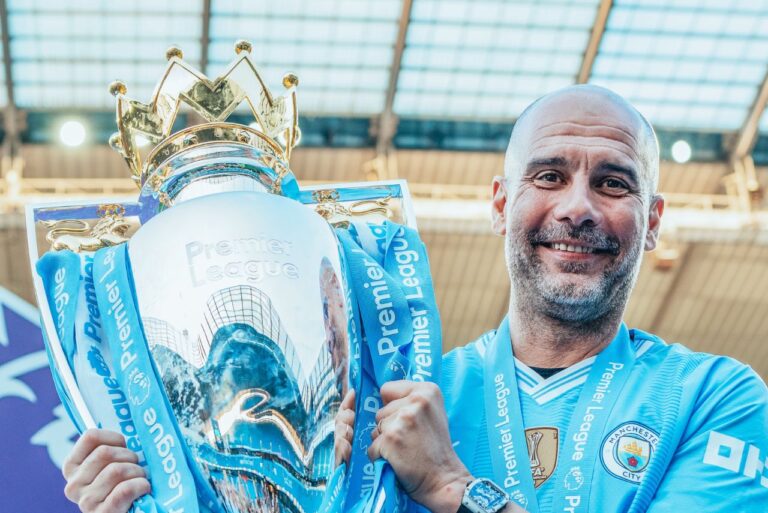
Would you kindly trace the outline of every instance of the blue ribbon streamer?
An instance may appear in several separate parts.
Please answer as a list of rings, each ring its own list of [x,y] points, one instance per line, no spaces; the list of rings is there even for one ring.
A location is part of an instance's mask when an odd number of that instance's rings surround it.
[[[350,504],[346,511],[370,513],[404,511],[408,504],[408,498],[397,485],[396,476],[391,467],[382,460],[372,463],[367,460],[367,450],[371,442],[370,435],[376,424],[375,415],[381,405],[379,387],[388,381],[403,379],[435,382],[439,377],[441,343],[440,326],[426,251],[415,230],[389,222],[382,225],[359,225],[350,230],[337,230],[349,271],[349,284],[353,288],[360,315],[363,335],[362,356],[362,380],[356,414],[355,437],[351,459],[351,469],[364,469],[350,475]]]
[[[181,434],[154,364],[143,331],[135,302],[126,244],[99,250],[94,258],[94,277],[99,308],[102,313],[104,331],[110,346],[116,377],[128,398],[128,402],[143,449],[153,495],[144,497],[135,504],[136,511],[151,513],[196,513],[200,511],[199,502],[206,508],[219,510],[212,493],[197,469]]]
[[[80,260],[77,254],[70,251],[48,252],[36,263],[36,269],[43,283],[47,300],[61,346],[70,365],[71,371],[75,350],[75,328],[76,306],[80,284]],[[69,416],[81,433],[85,430],[85,423],[72,404],[72,400],[61,382],[60,376],[54,370],[52,374],[55,387]],[[43,330],[47,356],[52,370],[56,368],[54,364],[47,333]]]

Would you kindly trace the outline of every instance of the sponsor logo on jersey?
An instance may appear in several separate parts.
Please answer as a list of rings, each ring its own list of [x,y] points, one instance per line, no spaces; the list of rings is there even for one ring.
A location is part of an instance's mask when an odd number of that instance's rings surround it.
[[[558,459],[559,431],[557,427],[536,427],[527,429],[526,428],[525,432],[530,463],[535,488],[539,487],[552,476],[557,465]]]
[[[653,430],[638,422],[628,422],[618,426],[604,439],[601,449],[601,461],[606,471],[618,478],[633,483],[640,483],[654,452],[659,440],[659,435]]]
[[[764,456],[757,446],[749,444],[742,440],[716,431],[710,431],[707,445],[703,459],[703,463],[721,468],[753,480],[764,488],[768,488],[768,457]],[[746,452],[746,458],[743,457]]]

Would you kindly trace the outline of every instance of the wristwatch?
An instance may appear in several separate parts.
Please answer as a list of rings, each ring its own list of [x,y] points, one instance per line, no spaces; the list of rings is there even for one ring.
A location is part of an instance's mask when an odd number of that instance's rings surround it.
[[[506,504],[510,502],[510,499],[506,492],[492,481],[484,478],[479,478],[468,483],[463,495],[462,501],[457,513],[498,513],[505,508]]]

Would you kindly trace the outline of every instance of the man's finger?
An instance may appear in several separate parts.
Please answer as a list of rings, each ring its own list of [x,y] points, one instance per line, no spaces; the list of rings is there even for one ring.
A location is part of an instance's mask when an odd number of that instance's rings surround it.
[[[381,386],[380,391],[381,399],[385,405],[392,401],[405,397],[411,393],[420,383],[408,380],[398,380],[396,381],[390,381]]]
[[[345,396],[340,405],[340,409],[350,410],[354,410],[355,400],[355,389],[350,389]]]
[[[72,490],[91,484],[107,465],[114,462],[120,462],[134,464],[138,464],[138,457],[136,453],[126,448],[104,445],[100,445],[89,454],[84,461],[71,476],[66,487]],[[77,501],[76,496],[73,500]],[[76,495],[75,491],[72,495]]]
[[[108,464],[98,475],[89,487],[89,494],[99,502],[104,502],[110,494],[124,482],[132,480],[136,478],[146,478],[146,473],[142,467],[133,463],[116,462]]]
[[[409,404],[407,397],[402,397],[404,398],[395,399],[380,408],[376,413],[375,417],[377,424],[383,421],[383,419],[390,417],[396,414],[401,409]]]
[[[343,462],[348,464],[351,456],[352,447],[349,441],[345,440],[341,440],[335,447],[335,466],[337,467]]]
[[[374,461],[380,458],[383,458],[381,451],[381,444],[382,438],[378,436],[369,447],[367,452],[370,460]]]
[[[106,445],[118,447],[125,447],[125,441],[122,435],[113,431],[96,429],[89,429],[82,435],[76,443],[70,455],[65,461],[62,467],[62,472],[66,480],[69,479],[81,463],[93,452],[95,448],[101,445]]]
[[[438,386],[436,384],[428,382],[417,382],[406,380],[386,382],[380,390],[382,400],[385,405],[395,400],[411,395],[421,397],[429,401],[440,399],[442,402],[442,396]]]
[[[337,413],[335,421],[337,425],[343,423],[351,426],[354,425],[355,416],[355,412],[352,410],[346,409],[348,410],[341,410]]]
[[[107,497],[99,509],[99,513],[127,513],[134,501],[142,496],[151,492],[151,487],[149,481],[142,476],[122,482],[116,486]]]

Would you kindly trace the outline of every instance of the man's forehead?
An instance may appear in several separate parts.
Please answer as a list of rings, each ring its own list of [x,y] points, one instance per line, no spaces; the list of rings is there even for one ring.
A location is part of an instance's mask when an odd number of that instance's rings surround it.
[[[515,127],[519,135],[526,138],[555,133],[569,134],[569,129],[589,135],[599,136],[603,135],[629,138],[637,143],[644,129],[642,120],[631,105],[621,99],[598,90],[569,89],[543,98],[533,106],[518,122],[521,126]]]
[[[515,124],[507,153],[505,168],[508,176],[523,169],[531,155],[531,150],[542,143],[563,137],[572,140],[588,141],[593,137],[595,144],[608,141],[627,157],[641,162],[641,173],[650,180],[651,190],[655,190],[658,178],[658,147],[653,129],[641,114],[626,100],[609,90],[594,85],[580,85],[569,87],[542,97],[526,109]]]

